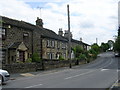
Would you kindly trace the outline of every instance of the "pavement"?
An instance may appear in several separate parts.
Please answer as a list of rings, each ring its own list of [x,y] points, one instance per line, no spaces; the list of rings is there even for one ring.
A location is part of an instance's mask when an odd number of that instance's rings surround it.
[[[23,77],[31,77],[36,75],[40,75],[52,73],[62,71],[70,68],[68,67],[60,67],[62,68],[57,68],[49,70],[39,71],[33,72],[19,73],[14,73],[10,74],[10,80],[14,80],[19,79]],[[73,67],[75,67],[74,65]]]

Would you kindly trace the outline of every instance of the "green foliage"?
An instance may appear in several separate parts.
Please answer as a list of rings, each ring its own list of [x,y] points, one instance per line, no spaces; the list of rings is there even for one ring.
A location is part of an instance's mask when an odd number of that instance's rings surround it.
[[[89,52],[91,54],[97,54],[97,53],[94,49],[90,49]]]
[[[98,43],[97,45],[96,43],[92,45],[91,48],[93,53],[97,53],[97,55],[100,51],[100,46],[99,48]]]
[[[119,26],[118,32],[118,36],[116,40],[115,39],[114,47],[114,51],[115,51],[119,52],[120,55],[120,27]]]
[[[100,52],[100,46],[99,48],[98,43],[97,45],[96,43],[92,45],[90,50],[88,52],[88,57],[91,58],[97,58],[97,56]]]
[[[32,58],[28,58],[25,62],[26,63],[31,63],[32,62]]]
[[[60,54],[59,59],[60,60],[64,60],[64,59]]]
[[[86,60],[87,58],[85,54],[80,54],[79,58],[77,59],[82,60]]]
[[[120,28],[119,26],[118,32],[118,36],[120,36]]]
[[[32,58],[32,62],[40,62],[41,60],[41,58],[40,58],[38,53],[33,53]]]
[[[16,63],[18,63],[22,64],[23,62],[19,60],[17,60]]]
[[[76,58],[79,58],[80,54],[84,52],[83,48],[80,46],[75,46],[77,47],[73,48],[74,53]]]
[[[118,51],[120,54],[120,36],[118,36],[115,42],[114,47],[114,51]]]
[[[92,58],[96,58],[98,54],[98,52],[97,52],[93,49],[91,49],[87,52],[89,52],[89,57]]]
[[[110,48],[109,44],[107,43],[101,43],[101,46],[100,47],[102,52],[104,52]]]
[[[79,60],[84,60],[88,62],[86,63],[89,63],[91,59],[97,58],[97,54],[98,55],[100,51],[100,47],[96,44],[94,44],[90,47],[92,48],[88,51],[85,51],[82,47],[78,46],[77,46],[73,49],[75,56],[76,59]]]

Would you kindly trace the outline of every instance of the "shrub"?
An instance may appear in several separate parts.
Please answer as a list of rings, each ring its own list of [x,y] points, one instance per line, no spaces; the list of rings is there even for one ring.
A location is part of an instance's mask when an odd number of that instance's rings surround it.
[[[32,56],[32,62],[40,62],[41,60],[41,58],[40,58],[38,53],[34,53]]]
[[[27,63],[31,63],[32,61],[31,57],[30,59],[29,57],[25,62]]]
[[[61,56],[59,56],[59,60],[63,60],[65,59]]]
[[[77,46],[74,48],[73,49],[75,55],[75,59],[76,57],[78,59],[81,53],[84,53],[84,51],[82,47],[81,46]]]
[[[22,64],[23,62],[19,60],[17,60],[16,63],[18,63]]]
[[[88,58],[84,55],[86,54],[80,54],[79,59],[80,60],[86,60]]]

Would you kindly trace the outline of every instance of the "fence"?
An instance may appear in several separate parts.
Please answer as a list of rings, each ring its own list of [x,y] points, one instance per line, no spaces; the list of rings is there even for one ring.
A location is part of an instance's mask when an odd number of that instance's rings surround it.
[[[69,63],[70,65],[69,60],[42,60],[41,62],[37,63],[25,63],[19,64],[21,63],[9,64],[3,65],[3,67],[2,68],[6,70],[10,73],[17,73],[26,72],[30,72],[40,70],[45,70],[57,68],[62,67],[67,67],[68,66],[69,68]],[[79,61],[75,60],[72,60],[71,62],[72,66],[80,64],[79,63]]]

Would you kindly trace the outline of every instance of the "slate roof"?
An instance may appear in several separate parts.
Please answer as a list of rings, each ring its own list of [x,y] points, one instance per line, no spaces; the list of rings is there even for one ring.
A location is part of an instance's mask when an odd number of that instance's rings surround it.
[[[12,25],[18,27],[27,29],[32,30],[40,30],[41,35],[44,39],[45,38],[58,39],[56,40],[66,41],[64,42],[68,41],[68,39],[62,36],[58,35],[53,31],[49,29],[40,27],[27,22],[17,20],[13,19],[11,19],[7,17],[2,16],[2,19],[3,23]],[[91,46],[83,42],[73,39],[71,39],[71,43],[72,42],[79,44],[83,44],[89,46]]]
[[[65,38],[61,37],[61,36],[56,34],[56,33],[51,30],[47,29],[43,29],[45,30],[42,30],[42,37],[45,38],[43,37],[47,38],[46,37],[48,38],[55,39],[63,41],[69,41]]]
[[[82,44],[83,42],[73,39],[71,39],[71,43],[72,42],[79,44]]]
[[[55,39],[63,41],[67,41],[67,39],[63,38],[58,35],[53,31],[49,29],[43,28],[29,23],[22,21],[11,19],[6,17],[2,17],[2,19],[3,23],[12,25],[18,27],[27,29],[32,30],[39,30],[42,36],[42,37],[47,38]]]
[[[21,43],[22,42],[16,42],[14,43],[13,43],[7,47],[10,49],[17,49]]]

